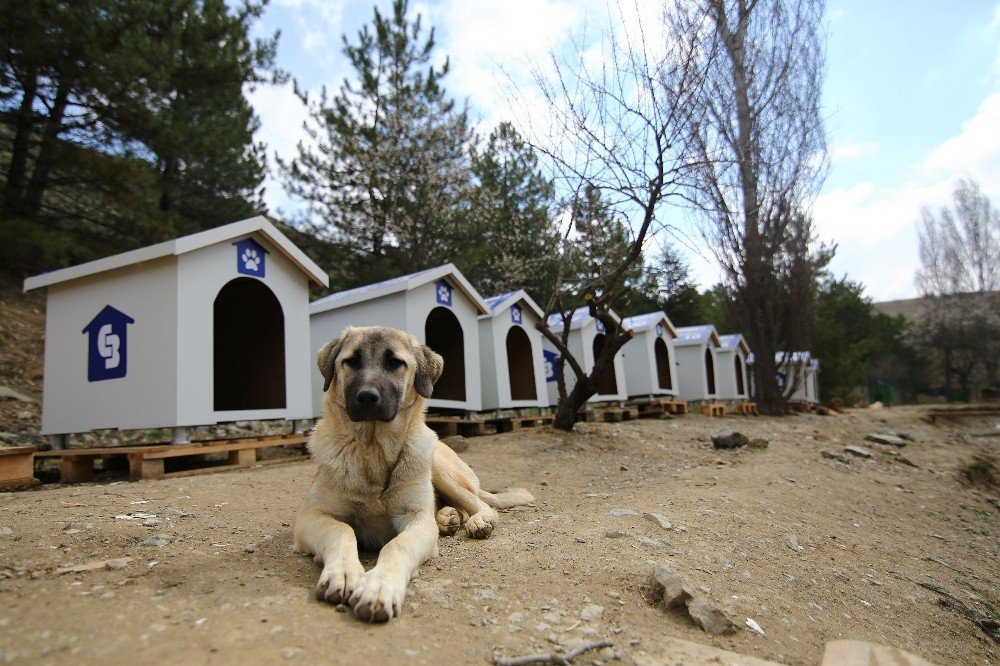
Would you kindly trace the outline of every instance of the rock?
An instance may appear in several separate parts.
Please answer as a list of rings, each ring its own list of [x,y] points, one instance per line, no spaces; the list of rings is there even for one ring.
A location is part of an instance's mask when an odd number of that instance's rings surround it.
[[[592,604],[592,605],[585,606],[581,612],[581,619],[585,621],[591,621],[600,620],[603,614],[604,609],[601,605]]]
[[[897,435],[881,433],[873,433],[865,436],[864,440],[876,443],[878,444],[889,445],[901,448],[907,446],[907,441]]]
[[[749,443],[749,439],[741,433],[733,431],[729,433],[714,435],[711,438],[714,448],[721,449],[735,449],[745,446]]]
[[[801,546],[798,541],[797,536],[793,534],[790,536],[788,544],[791,549],[797,552],[801,552],[804,551],[804,547]]]
[[[844,451],[858,457],[869,459],[873,457],[873,453],[868,449],[858,446],[848,446],[844,448]]]
[[[4,527],[0,528],[0,537],[9,537],[13,535],[13,532],[11,528],[7,527]]]
[[[153,535],[140,542],[140,545],[157,547],[158,548],[165,546],[169,543],[169,537],[162,534],[156,534],[158,535]]]
[[[654,595],[662,599],[667,608],[673,608],[685,604],[694,594],[685,580],[677,574],[668,565],[656,564],[653,570],[651,585]]]
[[[933,666],[931,663],[918,656],[898,648],[864,641],[850,640],[835,640],[827,643],[822,658],[821,666]]]
[[[18,436],[17,434],[9,432],[0,432],[0,441],[9,444],[13,444],[17,442]]]
[[[441,440],[445,444],[458,453],[465,452],[469,446],[467,439],[465,437],[458,435],[454,435]]]
[[[246,545],[243,550],[247,553],[253,553],[256,551],[256,547],[253,545]]]
[[[617,530],[608,530],[605,534],[606,537],[611,538],[620,538],[629,536],[629,533],[623,531]]]
[[[919,466],[906,457],[901,455],[894,458],[899,462],[904,464],[915,468],[919,468]]]
[[[667,518],[661,514],[649,512],[645,512],[644,516],[651,520],[665,530],[671,530],[673,526]]]
[[[687,604],[687,610],[692,619],[704,630],[709,633],[720,635],[734,632],[738,627],[733,621],[729,619],[723,611],[713,605],[704,597],[699,595],[690,600]]]
[[[572,429],[574,433],[578,434],[583,435],[595,434],[598,430],[593,424],[581,421],[574,424]]]
[[[30,397],[20,393],[6,386],[0,386],[0,400],[16,400],[16,401],[32,403],[36,401]]]
[[[822,457],[829,459],[835,460],[845,464],[850,464],[850,459],[844,457],[844,456],[825,450],[820,452]]]
[[[608,516],[613,517],[619,517],[639,515],[637,511],[630,509],[624,508],[622,509],[615,509],[608,512]]]
[[[761,438],[755,438],[750,440],[748,444],[748,448],[753,449],[764,449],[768,448],[769,444],[769,440]]]
[[[756,633],[762,636],[766,636],[764,631],[756,621],[751,618],[746,618],[746,626]]]
[[[660,539],[653,539],[646,537],[641,537],[637,540],[641,545],[658,549],[667,549],[670,545],[667,541]]]
[[[913,437],[907,433],[903,432],[898,432],[894,434],[899,438],[908,442],[914,441]]]

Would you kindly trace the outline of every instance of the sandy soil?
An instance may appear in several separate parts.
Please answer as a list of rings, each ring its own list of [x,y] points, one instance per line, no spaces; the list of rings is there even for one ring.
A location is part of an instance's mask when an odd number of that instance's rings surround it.
[[[960,471],[978,454],[996,458],[1000,423],[928,426],[915,408],[855,412],[845,418],[800,415],[783,419],[698,416],[589,426],[585,434],[536,430],[474,439],[464,455],[488,487],[523,485],[536,494],[536,505],[508,511],[491,539],[475,542],[462,535],[440,539],[440,555],[426,564],[410,588],[403,615],[387,625],[368,625],[312,598],[318,567],[291,548],[291,523],[315,468],[310,461],[174,480],[53,487],[0,495],[0,658],[15,663],[334,663],[473,664],[609,638],[615,647],[577,662],[677,663],[672,639],[699,641],[746,655],[793,664],[818,664],[826,640],[860,638],[903,648],[939,664],[987,664],[1000,662],[998,644],[921,581],[940,586],[977,614],[1000,610],[997,489],[966,484]],[[766,636],[745,629],[723,638],[705,634],[680,613],[650,604],[648,582],[654,563],[668,563],[742,624],[753,617]],[[873,445],[874,459],[843,462],[822,457],[880,431],[908,433],[914,439],[903,452],[918,468],[905,465]],[[771,441],[765,450],[714,451],[708,435],[731,428]],[[124,568],[57,575],[54,567],[122,557],[133,558]],[[644,511],[665,515],[674,526],[668,531],[644,516]],[[143,545],[156,534],[163,546]],[[138,512],[156,517],[125,519]]]

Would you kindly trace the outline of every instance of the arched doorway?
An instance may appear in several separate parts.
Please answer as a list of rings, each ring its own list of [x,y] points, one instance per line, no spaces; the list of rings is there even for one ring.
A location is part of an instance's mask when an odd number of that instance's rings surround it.
[[[274,293],[260,280],[241,276],[225,284],[214,299],[213,314],[214,410],[225,411],[284,408],[286,404],[284,319],[281,305]]]
[[[714,358],[710,349],[706,348],[705,351],[705,366],[707,385],[707,395],[715,395],[716,391],[715,381]]]
[[[659,388],[668,390],[672,389],[669,352],[666,344],[662,338],[657,337],[654,343],[654,354]]]
[[[596,377],[597,381],[597,393],[603,395],[614,395],[618,393],[616,374],[613,361],[606,371],[601,373]],[[597,334],[594,339],[593,344],[593,352],[595,364],[603,349],[606,341],[606,336],[603,334]]]
[[[425,343],[443,358],[444,362],[443,372],[434,386],[432,397],[441,400],[464,401],[466,397],[466,381],[464,351],[464,339],[462,327],[454,313],[446,307],[436,307],[429,314],[425,324]]]
[[[534,371],[535,365],[533,360],[530,340],[526,332],[520,326],[514,325],[508,331],[506,338],[506,352],[511,396],[511,400],[536,400],[537,396]]]
[[[734,359],[734,368],[736,380],[736,391],[738,396],[745,396],[744,373],[744,365],[739,354],[735,354]]]

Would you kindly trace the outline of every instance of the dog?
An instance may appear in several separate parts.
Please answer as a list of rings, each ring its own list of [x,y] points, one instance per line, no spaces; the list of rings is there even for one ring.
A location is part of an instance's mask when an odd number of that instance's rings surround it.
[[[294,525],[295,549],[312,555],[323,566],[314,592],[319,600],[352,606],[355,617],[371,622],[385,622],[400,614],[407,585],[422,563],[437,554],[437,536],[454,534],[463,525],[470,538],[488,538],[498,522],[497,510],[534,502],[527,490],[513,488],[497,494],[482,491],[477,474],[424,424],[424,405],[443,369],[443,358],[408,333],[385,327],[350,327],[318,351],[317,363],[324,380],[321,417],[310,436],[308,447],[319,467]],[[366,572],[359,559],[358,548],[379,552],[376,565]]]

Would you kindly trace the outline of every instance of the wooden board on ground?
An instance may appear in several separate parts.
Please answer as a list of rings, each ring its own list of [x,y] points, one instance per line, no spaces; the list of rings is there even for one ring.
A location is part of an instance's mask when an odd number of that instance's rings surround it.
[[[742,415],[751,415],[758,416],[758,411],[757,406],[755,402],[749,401],[751,402],[741,402],[737,404],[737,412]]]
[[[427,416],[425,420],[426,425],[436,432],[441,439],[451,436],[458,435],[470,437],[494,434],[498,431],[495,423],[496,419],[489,420],[485,419],[466,419],[459,417]]]
[[[29,446],[9,448],[0,448],[0,490],[16,490],[29,488],[39,484],[39,480],[33,477],[33,456],[35,452],[34,448]]]
[[[702,415],[713,417],[720,417],[725,415],[725,406],[718,403],[702,403],[699,408]]]
[[[981,418],[1000,417],[1000,409],[987,407],[985,408],[954,408],[950,409],[946,408],[929,409],[926,413],[926,418],[928,422],[935,423],[938,418],[960,419],[961,418]]]
[[[492,424],[496,432],[500,433],[505,432],[512,432],[525,428],[540,427],[546,425],[550,425],[554,420],[554,415],[550,414],[544,415],[524,415],[503,417],[499,418],[485,419],[488,424]]]
[[[212,440],[180,445],[157,445],[55,450],[35,453],[38,458],[58,458],[60,462],[60,482],[67,483],[88,481],[93,478],[94,464],[97,459],[106,460],[124,457],[128,463],[130,480],[169,478],[194,475],[249,467],[253,465],[295,461],[309,458],[304,450],[308,435],[294,435],[225,440]],[[284,447],[303,449],[298,455],[285,456],[268,460],[258,460],[258,450]],[[210,460],[207,455],[227,453],[227,460]],[[184,464],[167,465],[168,460]]]
[[[604,405],[577,412],[577,421],[594,422],[616,422],[626,420],[637,419],[639,416],[638,408],[633,405],[624,407],[614,406],[602,406]]]
[[[637,410],[636,418],[659,416],[665,413],[674,414],[688,414],[688,406],[686,402],[663,398],[648,398],[646,399],[637,399],[629,401],[626,406],[633,407]]]

